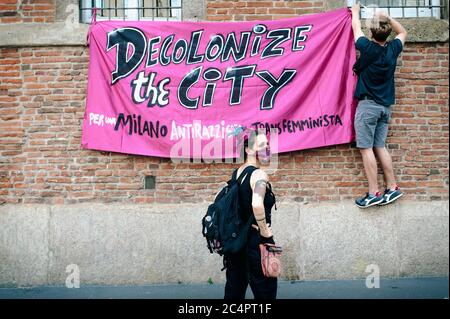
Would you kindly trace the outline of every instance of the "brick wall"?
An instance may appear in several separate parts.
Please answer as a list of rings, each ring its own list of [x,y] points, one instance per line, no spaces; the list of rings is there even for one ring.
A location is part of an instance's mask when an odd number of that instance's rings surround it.
[[[0,0],[0,23],[50,23],[55,21],[55,0],[20,0],[22,1],[14,0]]]
[[[234,166],[227,164],[175,164],[167,159],[85,150],[80,148],[88,57],[87,48],[81,46],[63,47],[0,48],[0,202],[64,204],[81,202],[162,203],[200,202],[212,199],[219,186],[229,175]],[[448,43],[408,43],[400,58],[397,73],[397,103],[394,107],[388,142],[399,184],[407,193],[406,200],[431,200],[448,199],[448,131]],[[365,192],[367,185],[359,152],[352,144],[281,154],[279,172],[271,178],[279,200],[308,201],[326,201],[350,199]],[[207,1],[207,19],[212,20],[234,20],[273,19],[306,13],[323,11],[322,2],[288,1]],[[156,190],[143,190],[144,175],[156,175]],[[24,4],[39,6],[43,1],[23,1]],[[6,4],[0,7],[3,12],[14,8],[8,9]],[[35,20],[39,15],[29,14]]]
[[[270,20],[293,17],[303,14],[323,12],[323,1],[213,1],[209,0],[207,3],[207,20],[214,21],[240,21],[263,20]]]

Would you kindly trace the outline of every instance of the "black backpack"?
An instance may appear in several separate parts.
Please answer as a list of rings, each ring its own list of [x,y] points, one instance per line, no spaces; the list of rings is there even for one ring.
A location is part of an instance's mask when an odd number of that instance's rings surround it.
[[[202,231],[203,235],[206,239],[208,248],[211,253],[217,253],[221,256],[240,252],[245,246],[247,239],[247,234],[252,222],[254,218],[253,213],[247,221],[243,221],[240,214],[239,203],[239,186],[246,175],[251,173],[258,168],[250,166],[243,170],[238,179],[236,179],[237,173],[237,169],[233,172],[232,177],[222,189],[218,193],[213,203],[209,205],[206,214],[202,220]]]

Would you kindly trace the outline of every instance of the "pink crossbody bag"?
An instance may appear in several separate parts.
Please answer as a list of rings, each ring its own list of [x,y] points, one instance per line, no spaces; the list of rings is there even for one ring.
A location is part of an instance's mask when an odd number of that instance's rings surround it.
[[[279,277],[281,273],[282,269],[282,265],[280,259],[282,251],[282,247],[271,244],[259,244],[261,255],[261,262],[263,273],[265,277],[274,278]]]

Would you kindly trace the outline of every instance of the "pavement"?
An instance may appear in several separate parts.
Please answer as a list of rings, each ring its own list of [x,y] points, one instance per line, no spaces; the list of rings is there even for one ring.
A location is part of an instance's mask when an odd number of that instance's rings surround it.
[[[379,288],[367,288],[365,279],[357,280],[304,281],[279,281],[277,299],[449,299],[449,277],[426,277],[424,278],[380,278]],[[68,288],[64,286],[48,286],[13,288],[0,288],[0,299],[223,299],[224,284],[206,283],[204,284],[171,284],[128,286],[104,286],[82,285],[78,288]],[[248,287],[246,299],[252,299],[253,295]]]

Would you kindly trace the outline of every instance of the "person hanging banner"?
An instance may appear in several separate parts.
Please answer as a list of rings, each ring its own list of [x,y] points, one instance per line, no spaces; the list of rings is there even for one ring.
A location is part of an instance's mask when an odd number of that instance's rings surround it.
[[[351,22],[351,11],[345,8],[327,12],[271,21],[219,22],[104,21],[92,23],[88,36],[90,58],[86,104],[82,133],[82,148],[161,157],[184,158],[232,158],[238,155],[235,132],[244,128],[261,128],[276,134],[278,138],[276,153],[347,143],[354,141],[353,121],[356,105],[353,96],[356,80],[352,67],[356,57]]]

